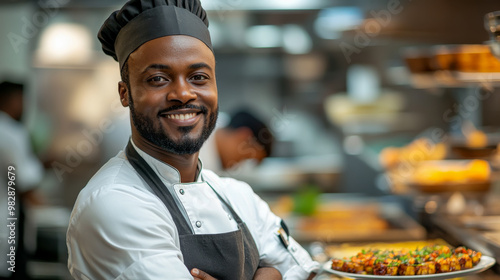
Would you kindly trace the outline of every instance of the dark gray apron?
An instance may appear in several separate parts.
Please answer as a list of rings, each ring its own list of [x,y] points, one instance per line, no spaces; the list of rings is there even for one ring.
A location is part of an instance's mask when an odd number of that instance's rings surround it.
[[[171,194],[158,176],[142,157],[138,154],[131,143],[129,142],[126,149],[126,153],[129,161],[134,168],[139,174],[143,178],[165,205],[169,211],[174,221],[179,233],[181,250],[184,259],[184,263],[188,269],[197,268],[208,273],[219,280],[237,280],[252,279],[259,265],[259,254],[253,238],[245,223],[240,218],[229,204],[214,190],[219,198],[229,210],[238,225],[238,230],[232,232],[217,234],[194,234],[186,220],[177,206],[175,201]]]

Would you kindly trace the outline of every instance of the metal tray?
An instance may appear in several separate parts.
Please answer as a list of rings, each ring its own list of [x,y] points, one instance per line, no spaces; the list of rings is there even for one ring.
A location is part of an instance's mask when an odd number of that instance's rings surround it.
[[[331,229],[323,228],[320,230],[301,230],[299,226],[301,222],[312,218],[301,216],[289,217],[286,221],[291,231],[292,236],[299,242],[307,242],[320,241],[326,243],[351,242],[368,241],[366,242],[387,241],[395,241],[418,240],[424,239],[426,235],[425,229],[412,218],[406,214],[398,203],[394,202],[375,202],[372,200],[355,200],[349,203],[351,208],[355,209],[357,204],[361,207],[368,205],[375,205],[378,209],[379,218],[387,223],[388,227],[371,230],[355,230],[355,226],[352,230],[335,230],[333,224]]]

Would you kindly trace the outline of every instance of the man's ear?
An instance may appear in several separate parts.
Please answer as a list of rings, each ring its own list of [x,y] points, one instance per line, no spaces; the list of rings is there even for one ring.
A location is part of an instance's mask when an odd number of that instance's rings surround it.
[[[129,97],[128,88],[125,82],[121,81],[118,84],[118,89],[120,97],[120,100],[123,107],[128,107],[129,105]]]

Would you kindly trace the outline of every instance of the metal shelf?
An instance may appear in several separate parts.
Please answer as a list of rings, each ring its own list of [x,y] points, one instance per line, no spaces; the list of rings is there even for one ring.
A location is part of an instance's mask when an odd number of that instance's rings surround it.
[[[480,86],[491,87],[500,86],[500,72],[471,72],[449,71],[434,71],[436,72],[412,74],[410,78],[410,83],[414,88],[421,89],[451,88],[464,88]]]

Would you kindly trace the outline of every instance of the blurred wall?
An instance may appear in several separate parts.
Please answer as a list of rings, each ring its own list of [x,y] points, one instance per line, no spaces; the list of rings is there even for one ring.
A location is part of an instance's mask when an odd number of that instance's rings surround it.
[[[27,32],[26,21],[29,21],[34,10],[33,6],[29,3],[18,4],[2,5],[0,12],[0,19],[2,20],[2,24],[0,24],[0,76],[3,80],[6,77],[15,78],[20,77],[25,78],[29,76],[31,69],[31,63],[30,46],[34,43],[32,39],[31,35],[35,36],[34,32]]]

